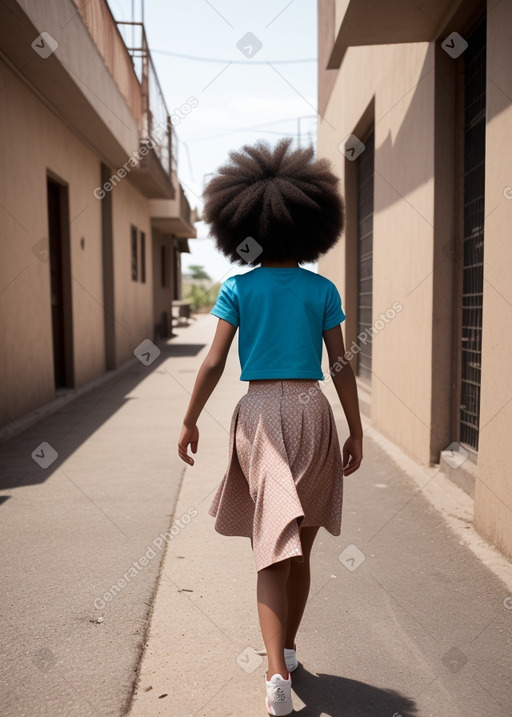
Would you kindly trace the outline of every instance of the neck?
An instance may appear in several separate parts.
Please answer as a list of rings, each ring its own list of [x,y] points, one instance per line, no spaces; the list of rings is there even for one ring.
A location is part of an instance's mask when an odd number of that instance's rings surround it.
[[[297,268],[298,264],[296,260],[288,260],[281,262],[275,262],[265,261],[261,263],[261,267],[278,268]]]

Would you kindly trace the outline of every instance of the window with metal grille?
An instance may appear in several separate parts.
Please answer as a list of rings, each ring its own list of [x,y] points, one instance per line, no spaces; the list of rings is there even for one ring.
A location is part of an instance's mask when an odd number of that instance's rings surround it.
[[[161,285],[164,289],[167,285],[167,252],[166,247],[163,243],[161,246]]]
[[[146,283],[146,237],[145,232],[140,231],[140,243],[141,265],[141,275],[140,279],[142,283]]]
[[[137,231],[136,227],[132,225],[130,230],[131,244],[131,274],[133,282],[138,280],[138,266],[137,243]]]
[[[460,441],[478,450],[480,400],[483,278],[484,220],[485,166],[485,140],[486,122],[485,117],[486,95],[486,23],[485,16],[467,39],[468,47],[463,55],[464,67],[464,178],[462,311],[460,411]]]
[[[357,160],[358,234],[358,304],[357,333],[366,332],[369,338],[365,345],[361,344],[358,356],[358,375],[371,382],[372,358],[372,342],[370,333],[365,331],[372,326],[373,268],[373,224],[374,202],[374,130],[372,130],[364,142],[365,148]]]

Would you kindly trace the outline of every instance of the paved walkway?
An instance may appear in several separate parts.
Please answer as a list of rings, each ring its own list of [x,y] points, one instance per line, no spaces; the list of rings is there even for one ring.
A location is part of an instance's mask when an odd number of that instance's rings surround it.
[[[216,320],[208,314],[180,331],[150,367],[135,362],[111,380],[0,447],[3,475],[0,532],[4,565],[0,604],[3,624],[0,715],[120,715],[126,712],[142,646],[145,650],[130,717],[165,715],[172,717],[263,717],[263,661],[255,598],[256,575],[249,540],[216,535],[207,509],[226,466],[229,424],[234,404],[247,391],[239,376],[235,341],[225,373],[200,420],[200,442],[195,467],[185,469],[174,453],[179,428],[198,367],[213,336]],[[470,499],[434,469],[422,469],[367,427],[364,468],[346,480],[342,536],[335,538],[322,530],[313,549],[312,591],[297,646],[302,663],[293,680],[295,711],[305,717],[508,716],[511,712],[512,567],[472,531]],[[44,441],[58,451],[58,460],[43,470],[29,455]],[[325,387],[335,412],[342,441],[346,426],[332,384]],[[150,627],[146,635],[148,612],[160,573]]]
[[[298,644],[302,665],[293,677],[295,710],[305,717],[443,715],[447,717],[512,714],[511,641],[512,614],[503,604],[512,593],[512,567],[474,533],[469,523],[471,508],[469,498],[434,469],[423,470],[368,428],[364,469],[346,480],[343,531],[337,539],[322,530],[313,551],[312,591]],[[175,515],[182,516],[192,507],[199,515],[170,543],[163,566],[140,681],[130,717],[162,715],[245,717],[263,716],[263,647],[258,626],[255,598],[255,569],[248,539],[216,535],[207,510],[226,465],[229,421],[236,401],[247,389],[237,381],[240,372],[234,347],[225,373],[200,422],[201,437],[195,466],[186,470]],[[332,384],[325,387],[337,417],[341,439],[345,436],[344,418]],[[204,329],[213,330],[216,322],[206,318]],[[192,371],[185,381],[190,390],[195,375]],[[492,564],[494,572],[482,565],[482,559]]]
[[[175,452],[175,435],[186,393],[181,384],[204,343],[200,332],[185,334],[183,341],[161,346],[161,355],[148,367],[135,359],[100,385],[0,446],[0,548],[2,557],[0,607],[2,642],[0,665],[0,715],[32,717],[36,715],[120,715],[128,708],[141,654],[149,613],[166,541],[158,537],[169,528],[185,466]]]

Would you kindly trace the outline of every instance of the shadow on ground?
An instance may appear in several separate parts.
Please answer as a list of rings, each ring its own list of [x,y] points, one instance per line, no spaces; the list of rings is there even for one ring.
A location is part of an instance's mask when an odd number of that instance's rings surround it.
[[[167,343],[165,344],[160,344],[159,348],[164,358],[172,356],[175,357],[180,357],[195,356],[203,349],[206,344],[179,344]]]
[[[0,490],[7,490],[24,486],[44,483],[83,443],[130,400],[130,395],[137,385],[152,372],[162,370],[161,366],[169,357],[194,357],[207,345],[203,343],[191,344],[169,342],[159,344],[160,355],[148,367],[132,358],[129,365],[113,372],[111,379],[81,395],[53,414],[42,417],[41,422],[35,423],[21,433],[14,436],[0,446]],[[48,442],[58,455],[48,468],[41,468],[32,457],[32,453],[43,441]],[[173,369],[169,367],[164,370],[181,385],[179,374],[187,372],[188,369]],[[9,496],[3,496],[0,506]]]
[[[381,688],[351,679],[329,674],[312,674],[300,665],[293,673],[293,690],[306,706],[294,712],[302,717],[372,717],[414,717],[418,714],[415,701],[395,691]]]

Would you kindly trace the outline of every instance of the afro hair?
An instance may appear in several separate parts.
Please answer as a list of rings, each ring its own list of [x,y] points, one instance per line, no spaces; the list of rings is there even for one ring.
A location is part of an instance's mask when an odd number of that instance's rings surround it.
[[[263,261],[276,262],[295,260],[300,264],[313,261],[326,252],[336,243],[344,227],[344,201],[338,190],[339,179],[332,173],[330,163],[325,159],[315,160],[313,147],[291,150],[292,137],[279,140],[274,149],[261,140],[253,146],[245,145],[238,151],[230,151],[228,162],[219,168],[204,190],[204,217],[220,251],[235,263],[256,265]],[[263,250],[248,263],[236,250],[249,237],[254,238]]]

